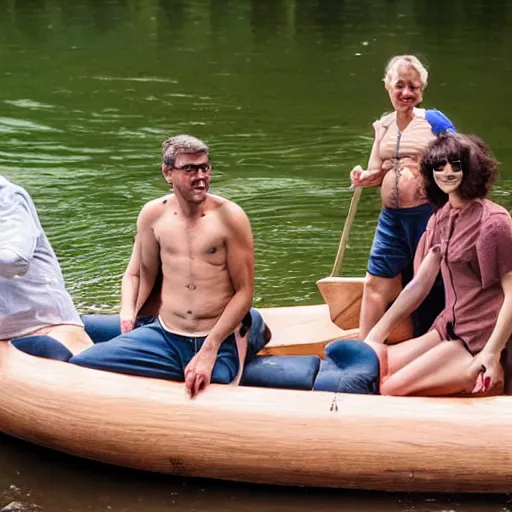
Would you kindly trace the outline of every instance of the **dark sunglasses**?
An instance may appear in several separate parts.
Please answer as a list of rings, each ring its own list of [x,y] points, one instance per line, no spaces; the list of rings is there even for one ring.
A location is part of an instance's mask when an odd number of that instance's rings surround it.
[[[454,172],[461,172],[462,170],[462,162],[459,160],[450,160],[444,159],[432,163],[432,164],[429,165],[433,172],[442,172],[445,167],[449,162],[451,166],[453,171]]]
[[[188,164],[178,167],[173,165],[173,169],[186,172],[187,173],[196,173],[200,171],[201,171],[205,173],[209,173],[211,170],[211,165],[208,163],[205,163],[201,164]]]

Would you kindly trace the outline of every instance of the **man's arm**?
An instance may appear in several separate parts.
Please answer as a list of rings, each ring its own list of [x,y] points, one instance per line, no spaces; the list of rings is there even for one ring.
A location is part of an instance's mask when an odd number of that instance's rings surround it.
[[[226,216],[226,221],[231,226],[230,235],[226,241],[227,249],[227,267],[234,289],[234,293],[217,322],[205,341],[205,345],[210,344],[217,350],[225,339],[239,327],[242,320],[251,309],[254,289],[254,248],[251,227],[247,216],[240,207],[231,204]]]
[[[153,203],[149,203],[142,209],[137,222],[137,233],[134,245],[134,254],[132,256],[134,267],[139,261],[139,281],[138,292],[135,303],[135,316],[143,306],[153,290],[160,263],[160,248],[154,232],[153,225],[158,213],[156,210],[157,204]]]
[[[242,320],[251,307],[254,288],[254,250],[252,234],[249,219],[243,210],[238,206],[231,203],[226,206],[225,221],[229,228],[229,235],[226,242],[227,248],[227,267],[233,285],[234,293],[214,327],[207,337],[201,349],[185,369],[185,385],[192,398],[209,384],[219,348],[223,341],[239,327]]]
[[[33,257],[37,242],[41,232],[32,214],[28,198],[21,193],[6,187],[0,190],[0,275],[7,278],[12,278],[19,275],[24,275],[28,270]]]
[[[139,249],[136,238],[132,249],[132,253],[129,262],[122,279],[121,286],[121,307],[120,312],[121,332],[124,333],[133,330],[136,318],[136,304],[139,291],[140,275],[140,268]]]

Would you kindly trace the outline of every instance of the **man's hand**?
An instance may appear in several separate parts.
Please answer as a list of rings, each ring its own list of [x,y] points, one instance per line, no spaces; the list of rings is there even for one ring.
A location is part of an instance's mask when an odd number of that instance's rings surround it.
[[[120,315],[120,319],[121,333],[123,334],[128,332],[134,329],[135,321],[135,314],[133,313],[128,313],[121,310]]]
[[[191,360],[184,370],[186,391],[192,399],[193,398],[207,387],[210,383],[213,370],[216,361],[217,351],[211,349],[203,344],[203,346],[195,356]]]

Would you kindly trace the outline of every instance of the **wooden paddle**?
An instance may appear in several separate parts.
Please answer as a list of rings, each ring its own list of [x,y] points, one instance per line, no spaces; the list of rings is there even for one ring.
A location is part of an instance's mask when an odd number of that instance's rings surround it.
[[[316,283],[325,303],[328,305],[331,319],[335,324],[345,330],[358,327],[359,323],[359,317],[364,281],[364,277],[359,278],[349,277],[339,277],[339,273],[342,265],[345,249],[348,242],[350,232],[356,213],[362,191],[362,187],[355,187],[350,204],[348,213],[342,233],[338,250],[330,276],[320,280]]]
[[[362,187],[355,187],[350,204],[349,210],[341,237],[337,255],[330,276],[320,280],[316,283],[325,303],[328,305],[330,317],[333,323],[345,330],[358,328],[365,277],[340,277],[339,275],[349,235],[355,216],[362,191]],[[395,327],[388,337],[388,343],[394,343],[412,338],[412,326],[411,319],[407,318]]]

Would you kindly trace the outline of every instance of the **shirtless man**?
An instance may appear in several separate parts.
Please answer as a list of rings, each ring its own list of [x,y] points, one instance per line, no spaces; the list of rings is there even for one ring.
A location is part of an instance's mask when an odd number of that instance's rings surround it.
[[[53,357],[55,347],[61,353],[77,353],[93,344],[85,332],[81,320],[67,291],[57,258],[42,228],[32,199],[23,188],[12,183],[0,175],[0,341],[16,340],[15,345],[27,352],[48,357]]]
[[[162,174],[174,193],[146,203],[139,215],[135,248],[140,265],[138,294],[128,294],[123,300],[121,315],[124,333],[110,341],[96,345],[70,361],[75,364],[106,370],[186,382],[187,390],[193,398],[211,382],[231,383],[237,375],[240,365],[240,358],[234,333],[251,306],[254,282],[254,256],[252,236],[249,220],[241,208],[230,201],[208,193],[211,176],[208,148],[202,141],[187,135],[181,135],[166,140],[163,144]],[[137,314],[150,296],[160,269],[162,273],[161,303],[157,322],[130,331]],[[134,305],[126,298],[137,296]]]

